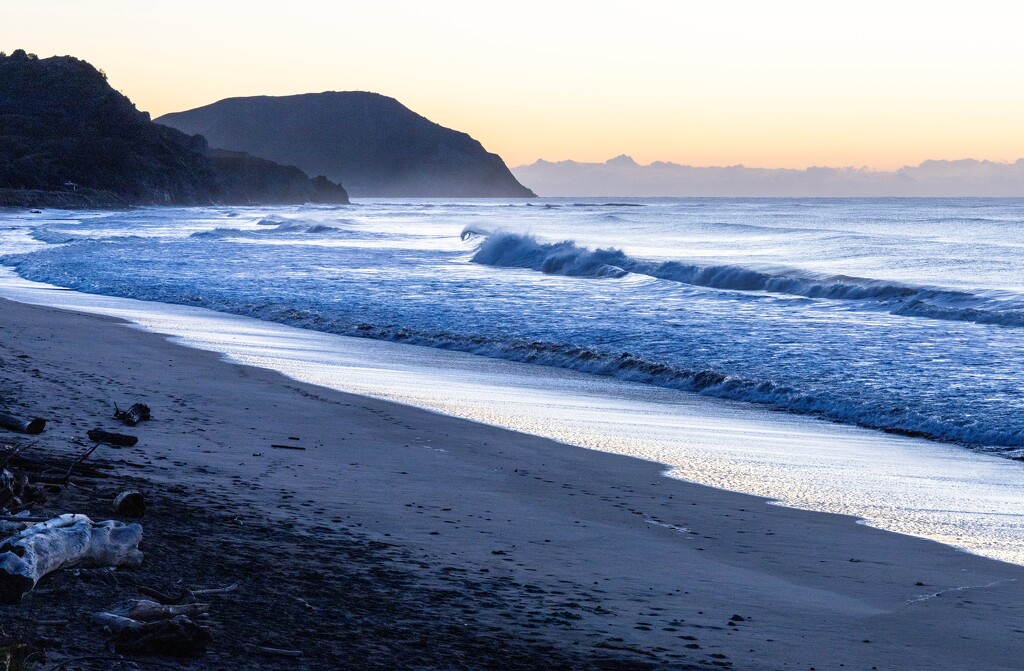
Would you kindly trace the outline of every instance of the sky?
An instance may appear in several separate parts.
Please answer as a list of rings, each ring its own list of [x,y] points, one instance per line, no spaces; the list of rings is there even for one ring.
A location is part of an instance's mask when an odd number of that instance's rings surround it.
[[[661,160],[686,164],[800,168],[819,165],[892,169],[930,159],[974,158],[1008,162],[1024,156],[1024,56],[1019,48],[1024,6],[1005,2],[776,2],[625,0],[484,2],[390,0],[274,2],[226,0],[36,0],[5,3],[0,12],[0,52],[21,48],[42,56],[72,54],[107,72],[110,83],[155,117],[235,96],[282,95],[329,90],[369,90],[391,96],[434,122],[469,133],[512,165],[548,160],[602,161],[624,153],[643,163]]]

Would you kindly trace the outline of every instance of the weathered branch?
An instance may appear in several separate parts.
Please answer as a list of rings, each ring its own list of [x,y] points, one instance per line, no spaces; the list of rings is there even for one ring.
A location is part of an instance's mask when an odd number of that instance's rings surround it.
[[[104,443],[115,446],[122,447],[131,447],[138,443],[138,438],[135,436],[108,432],[99,428],[87,431],[88,438],[92,441],[99,443]]]
[[[137,584],[136,588],[140,593],[151,598],[164,605],[175,605],[180,604],[190,597],[191,593],[184,588],[180,588],[178,594],[173,596],[152,588]]]

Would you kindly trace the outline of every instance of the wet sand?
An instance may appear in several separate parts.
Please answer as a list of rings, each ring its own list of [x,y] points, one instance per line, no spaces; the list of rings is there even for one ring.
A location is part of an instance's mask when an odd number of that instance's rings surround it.
[[[124,477],[141,478],[154,491],[183,487],[182,505],[209,506],[226,519],[257,520],[262,542],[273,544],[274,528],[303,536],[301,561],[324,582],[321,595],[343,593],[349,572],[331,573],[332,559],[402,572],[405,587],[379,596],[397,603],[401,593],[430,594],[410,605],[403,626],[373,630],[374,665],[387,669],[388,656],[416,629],[453,653],[398,665],[486,669],[482,653],[436,637],[438,622],[463,634],[466,641],[502,635],[509,659],[534,660],[537,668],[683,668],[687,665],[744,669],[912,669],[1017,668],[1024,649],[1024,625],[1017,610],[1024,599],[1024,568],[961,553],[940,544],[871,529],[846,517],[781,508],[761,499],[664,478],[658,464],[591,451],[394,404],[297,383],[271,371],[224,363],[214,354],[181,347],[111,319],[0,301],[0,391],[14,410],[53,418],[44,438],[56,450],[109,416],[113,403],[145,402],[153,408],[154,422],[138,426],[139,447],[108,453]],[[358,668],[366,647],[345,638],[304,657],[299,668]],[[388,557],[340,551],[351,540],[386,547]],[[343,634],[347,620],[339,614],[326,629]],[[187,526],[177,531],[178,543],[193,534]],[[233,532],[250,541],[245,523]],[[275,613],[262,610],[269,629]]]

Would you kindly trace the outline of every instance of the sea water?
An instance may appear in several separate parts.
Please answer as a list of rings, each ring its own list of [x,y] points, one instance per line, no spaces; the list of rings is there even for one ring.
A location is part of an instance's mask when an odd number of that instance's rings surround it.
[[[89,293],[205,308],[256,318],[258,336],[213,339],[204,346],[247,360],[317,382],[546,435],[571,443],[656,459],[688,479],[776,498],[792,505],[855,514],[886,528],[921,535],[1013,561],[1024,557],[1020,517],[1024,443],[1021,354],[1024,347],[1024,200],[661,200],[610,201],[559,200],[370,202],[344,207],[138,209],[124,212],[8,212],[0,217],[2,261],[24,278]],[[267,349],[267,322],[302,327],[306,337],[327,340]],[[362,368],[351,356],[352,342],[361,343],[359,356],[389,364]],[[192,315],[176,335],[200,328]],[[897,438],[877,430],[932,439]]]

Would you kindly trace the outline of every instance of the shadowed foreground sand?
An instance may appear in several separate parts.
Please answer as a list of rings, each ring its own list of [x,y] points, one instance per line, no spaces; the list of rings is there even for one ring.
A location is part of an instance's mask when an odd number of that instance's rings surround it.
[[[288,570],[318,583],[302,616],[285,617],[266,602],[246,613],[249,628],[223,627],[207,658],[188,668],[232,668],[233,651],[264,629],[308,653],[279,668],[506,668],[1017,669],[1024,654],[1024,568],[967,555],[939,544],[870,529],[848,518],[769,506],[765,500],[662,478],[658,464],[594,452],[410,408],[296,383],[273,372],[223,363],[215,355],[174,345],[110,319],[0,301],[0,393],[16,411],[52,418],[43,443],[50,450],[80,451],[68,443],[109,416],[113,403],[145,402],[153,408],[154,421],[138,426],[139,447],[104,451],[123,477],[137,478],[154,492],[180,487],[172,535],[158,505],[149,514],[142,548],[162,569],[198,557],[218,570],[215,548],[189,552],[197,534],[212,534],[228,553],[257,538],[268,548],[299,547]],[[238,580],[252,593],[279,590],[288,581],[260,562],[259,548],[225,563],[254,568]],[[76,598],[73,585],[56,577],[45,593],[52,605]],[[276,449],[271,444],[292,444],[305,450]],[[358,587],[359,601],[344,600]]]

